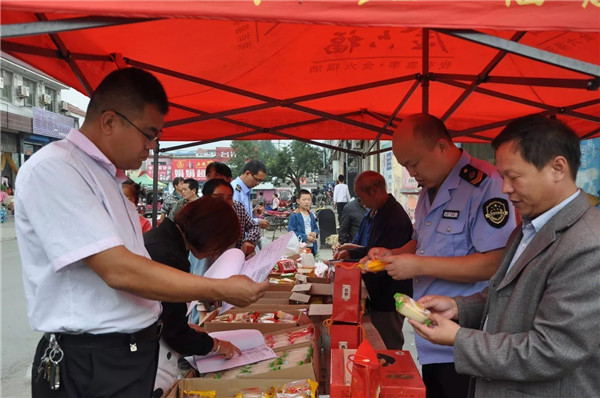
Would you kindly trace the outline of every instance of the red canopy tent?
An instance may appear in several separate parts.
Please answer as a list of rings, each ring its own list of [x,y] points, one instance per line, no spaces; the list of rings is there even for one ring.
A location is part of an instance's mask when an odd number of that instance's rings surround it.
[[[163,140],[212,141],[227,139],[389,139],[394,119],[416,112],[426,112],[443,118],[457,142],[489,142],[509,120],[531,113],[557,115],[573,127],[582,138],[600,137],[600,98],[597,91],[600,81],[600,0],[380,1],[266,1],[40,1],[6,0],[2,1],[2,50],[28,63],[80,91],[90,93],[106,74],[117,68],[136,66],[153,72],[164,83],[171,105]]]

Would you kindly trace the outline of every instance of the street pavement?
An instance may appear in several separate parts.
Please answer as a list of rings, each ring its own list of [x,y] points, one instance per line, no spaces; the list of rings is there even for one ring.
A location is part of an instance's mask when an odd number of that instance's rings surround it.
[[[1,321],[0,334],[1,369],[0,380],[0,396],[8,398],[20,398],[31,397],[29,371],[30,373],[30,365],[37,343],[41,337],[41,333],[33,332],[27,321],[25,299],[24,295],[20,260],[14,226],[14,218],[11,214],[5,223],[0,224],[0,243],[1,261],[0,265],[1,297],[0,317]]]
[[[27,320],[26,311],[26,305],[23,288],[20,257],[19,256],[15,231],[14,216],[9,215],[7,221],[0,224],[0,271],[1,295],[0,317],[1,321],[0,334],[0,363],[1,367],[0,380],[0,397],[7,398],[24,398],[31,397],[30,384],[31,361],[38,342],[41,337],[41,333],[32,331]],[[405,344],[405,349],[409,350],[417,363],[413,329],[406,321],[404,326]],[[333,258],[331,248],[321,247],[318,256],[321,260]],[[278,230],[275,234],[276,238],[288,231]],[[268,231],[267,235],[270,239],[273,233]]]

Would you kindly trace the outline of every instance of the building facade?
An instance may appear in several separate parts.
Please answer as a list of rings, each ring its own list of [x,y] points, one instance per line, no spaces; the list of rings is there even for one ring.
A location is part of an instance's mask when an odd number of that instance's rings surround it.
[[[61,101],[60,91],[69,88],[43,73],[34,69],[17,59],[6,54],[1,54],[0,103],[0,124],[1,128],[0,137],[2,179],[14,188],[15,177],[19,167],[34,153],[50,142],[64,138],[68,133],[70,129],[79,127],[79,119],[69,115],[68,103]]]

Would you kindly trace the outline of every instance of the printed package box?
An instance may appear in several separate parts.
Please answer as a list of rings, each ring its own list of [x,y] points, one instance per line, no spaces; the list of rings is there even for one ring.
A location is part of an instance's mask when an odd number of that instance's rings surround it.
[[[363,334],[361,326],[357,324],[331,324],[329,328],[331,348],[340,349],[357,349],[363,338]]]
[[[335,276],[333,290],[333,299],[332,322],[358,323],[361,315],[361,304],[362,274],[360,269],[353,267],[348,263],[339,263],[335,269]]]
[[[426,398],[426,390],[420,374],[413,360],[409,351],[389,350],[376,350],[380,365],[379,371],[381,382],[381,388],[380,397],[385,398]],[[351,373],[352,365],[347,366],[349,360],[349,356],[354,354],[356,350],[349,350],[331,349],[330,398],[350,398],[350,394],[352,377]]]
[[[305,347],[312,346],[313,350],[312,362],[300,364],[287,368],[254,375],[247,375],[241,378],[229,379],[221,379],[199,378],[187,377],[177,381],[168,393],[162,396],[165,398],[184,398],[184,391],[216,391],[216,397],[234,397],[236,393],[243,389],[257,387],[266,389],[272,386],[280,386],[288,382],[305,379],[310,379],[320,381],[316,377],[321,374],[321,366],[319,358],[318,342],[320,338],[317,331],[310,342],[294,345],[294,347]],[[273,350],[277,352],[285,351],[286,347]]]
[[[265,333],[288,329],[301,325],[311,324],[312,322],[305,312],[300,310],[290,311],[283,310],[285,312],[296,317],[297,321],[293,322],[267,323],[245,322],[214,322],[213,320],[216,314],[206,320],[203,325],[204,329],[208,332],[242,329],[255,329]],[[268,307],[264,308],[259,311],[247,308],[245,309],[233,309],[226,312],[236,315],[241,313],[258,311],[259,315],[267,313],[277,313],[277,311],[282,310],[280,306],[275,307]]]

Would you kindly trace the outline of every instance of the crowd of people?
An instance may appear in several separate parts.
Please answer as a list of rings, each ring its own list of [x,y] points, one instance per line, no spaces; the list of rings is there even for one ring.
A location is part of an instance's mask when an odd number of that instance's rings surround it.
[[[369,296],[367,311],[388,349],[402,350],[404,318],[395,310],[394,293],[408,294],[430,311],[431,326],[408,320],[417,333],[416,344],[428,398],[495,397],[515,396],[590,397],[600,394],[600,324],[600,310],[595,297],[600,287],[600,214],[574,182],[581,157],[577,134],[558,120],[536,115],[513,120],[493,141],[497,165],[476,159],[455,145],[443,122],[429,114],[406,116],[397,126],[391,143],[394,157],[422,187],[416,207],[414,226],[398,199],[387,191],[385,177],[374,171],[363,171],[354,180],[354,200],[341,174],[332,195],[338,216],[340,243],[333,258],[364,262],[377,259],[387,263],[383,272],[362,274]],[[160,137],[169,102],[161,84],[153,75],[135,67],[111,72],[92,94],[85,122],[62,140],[47,145],[24,164],[17,177],[16,225],[30,325],[43,334],[33,358],[32,397],[79,396],[157,397],[177,378],[179,356],[217,354],[229,359],[240,352],[232,343],[213,338],[188,320],[186,302],[197,300],[245,306],[261,298],[268,285],[237,274],[225,279],[204,278],[202,273],[226,250],[234,246],[250,257],[257,248],[261,229],[269,228],[269,221],[260,215],[267,203],[261,194],[252,205],[251,190],[267,178],[265,163],[251,159],[235,179],[226,163],[213,162],[206,169],[207,180],[201,188],[195,179],[173,179],[174,192],[164,198],[159,225],[154,228],[136,212],[141,188],[125,177],[124,170],[139,168]],[[299,207],[289,215],[288,228],[316,255],[321,232],[313,208],[314,194],[302,189],[295,199]],[[60,386],[57,392],[44,375],[52,366],[60,368]],[[63,353],[58,363],[49,363],[47,353],[57,349]],[[65,183],[48,187],[43,181],[58,178]],[[273,197],[273,210],[279,209],[279,198]]]

